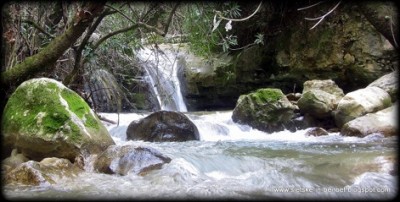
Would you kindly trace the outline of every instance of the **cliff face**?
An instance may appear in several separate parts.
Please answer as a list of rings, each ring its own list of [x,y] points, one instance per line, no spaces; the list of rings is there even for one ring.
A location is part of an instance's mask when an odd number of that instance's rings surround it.
[[[217,55],[211,60],[189,58],[185,63],[184,71],[180,77],[184,87],[183,91],[189,110],[232,108],[240,94],[247,93],[256,89],[266,87],[280,88],[284,93],[301,92],[303,83],[308,80],[317,79],[331,79],[337,83],[340,88],[347,92],[366,87],[370,83],[381,76],[397,68],[397,53],[390,43],[366,20],[364,15],[360,13],[355,5],[343,3],[314,29],[310,30],[316,21],[306,21],[303,17],[317,17],[326,13],[333,5],[324,4],[318,5],[319,13],[314,10],[298,11],[292,8],[283,19],[280,28],[277,23],[279,16],[270,16],[260,23],[261,19],[256,17],[247,23],[235,24],[238,36],[244,38],[263,30],[266,36],[264,46],[254,46],[229,55]],[[260,24],[260,29],[247,29],[252,33],[240,34],[237,30],[243,30],[250,23]],[[261,12],[271,11],[273,4],[268,7],[261,10]],[[260,17],[266,14],[260,13]]]

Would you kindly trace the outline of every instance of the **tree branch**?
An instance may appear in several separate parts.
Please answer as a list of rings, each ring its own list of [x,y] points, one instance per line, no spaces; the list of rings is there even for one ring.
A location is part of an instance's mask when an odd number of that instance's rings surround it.
[[[325,18],[326,17],[331,13],[340,5],[341,1],[339,1],[332,9],[323,15],[319,17],[315,18],[303,18],[306,20],[313,21],[317,20],[319,21],[315,24],[314,25],[314,26],[310,28],[310,30],[314,29],[317,25],[321,23]]]
[[[31,25],[47,36],[53,39],[54,38],[55,38],[54,36],[47,32],[41,27],[34,22],[30,20],[26,19],[22,20],[23,23],[26,23]]]
[[[109,38],[113,36],[121,33],[126,32],[130,30],[135,29],[138,27],[138,24],[134,24],[134,25],[118,30],[110,33],[106,35],[97,41],[93,46],[92,50],[94,50],[98,48],[100,44],[101,44]]]
[[[395,38],[399,36],[398,21],[398,9],[394,2],[388,1],[367,1],[359,5],[360,11],[365,17],[375,28],[379,32],[398,50],[399,47]]]
[[[232,21],[244,21],[249,19],[255,15],[259,10],[262,4],[262,1],[261,1],[257,8],[252,14],[245,18],[239,19],[235,19],[227,18],[223,16],[222,15],[220,11],[216,11],[216,14],[222,19]]]
[[[180,3],[179,1],[178,4],[177,2],[171,11],[167,21],[166,25],[164,29],[164,35],[163,37],[167,34],[170,24],[172,21],[173,16]]]
[[[88,43],[89,40],[91,36],[97,28],[100,23],[104,18],[106,16],[111,14],[113,13],[108,11],[110,10],[105,10],[96,20],[90,27],[82,41],[75,52],[75,61],[73,69],[65,78],[62,83],[66,86],[68,86],[74,79],[79,70],[83,65],[82,58],[82,52],[84,48]]]
[[[12,83],[16,85],[28,78],[30,75],[46,70],[44,67],[47,67],[49,71],[51,69],[55,69],[55,65],[50,65],[56,62],[59,57],[63,55],[66,50],[80,37],[85,30],[91,23],[96,16],[102,11],[104,7],[104,3],[87,2],[85,6],[77,12],[71,24],[67,30],[61,35],[52,40],[46,47],[36,54],[32,56],[27,58],[22,62],[14,66],[10,69],[6,71],[1,73],[1,83],[10,86]]]

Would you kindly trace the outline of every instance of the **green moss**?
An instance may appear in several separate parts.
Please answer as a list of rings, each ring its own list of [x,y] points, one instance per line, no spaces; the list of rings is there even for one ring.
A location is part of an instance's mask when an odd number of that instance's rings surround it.
[[[63,99],[65,99],[69,106],[69,109],[74,113],[80,118],[82,119],[87,113],[89,113],[90,108],[89,107],[84,101],[81,97],[71,90],[65,89],[61,91],[61,95]]]
[[[279,89],[275,89],[267,88],[265,89],[260,89],[255,92],[250,94],[250,97],[256,101],[258,103],[274,102],[279,100],[282,98],[283,94]]]
[[[68,104],[69,108],[69,110],[76,114],[80,119],[85,120],[84,125],[86,126],[84,127],[89,127],[97,129],[99,129],[99,124],[98,122],[93,116],[90,112],[90,108],[89,107],[81,97],[74,92],[68,89],[65,89],[61,91],[61,95],[63,99],[65,99]]]
[[[45,87],[39,86],[41,87],[30,86],[17,89],[10,98],[6,105],[2,120],[3,132],[9,134],[22,133],[28,135],[41,136],[46,139],[50,139],[57,133],[62,133],[67,134],[72,141],[76,141],[81,139],[80,129],[75,123],[70,120],[70,114],[61,103],[57,95],[61,94],[68,104],[70,109],[69,110],[75,113],[80,118],[85,120],[85,126],[90,128],[99,129],[99,123],[92,114],[88,105],[84,103],[82,99],[72,91],[64,89],[61,93],[56,83],[47,83]],[[30,85],[38,85],[36,82]],[[27,99],[31,100],[24,102]]]
[[[80,141],[82,139],[82,135],[80,134],[80,130],[78,126],[74,123],[71,121],[69,121],[68,124],[70,126],[70,130],[71,130],[69,138],[73,141],[76,142],[76,141]]]
[[[42,127],[44,134],[57,132],[67,119],[69,119],[68,112],[62,107],[60,107],[59,99],[54,99],[54,94],[58,93],[56,84],[49,83],[45,88],[26,87],[24,88],[18,88],[10,98],[6,106],[4,114],[3,124],[5,132],[14,132],[18,131],[23,133],[32,134],[38,134],[38,123],[41,122]],[[25,102],[24,101],[27,97],[32,100]]]
[[[58,132],[64,124],[70,117],[67,115],[63,113],[59,113],[55,112],[52,114],[50,114],[43,117],[42,124],[44,130],[44,134],[54,134]]]
[[[86,115],[86,117],[85,126],[88,127],[96,129],[99,129],[99,124],[100,124],[90,113]]]

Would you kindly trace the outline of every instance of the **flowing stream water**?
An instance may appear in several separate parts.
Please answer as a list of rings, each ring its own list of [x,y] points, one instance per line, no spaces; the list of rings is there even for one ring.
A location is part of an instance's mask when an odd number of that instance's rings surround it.
[[[156,149],[173,160],[170,163],[163,165],[161,169],[152,171],[143,176],[132,174],[124,176],[98,173],[88,169],[74,177],[59,177],[57,183],[34,186],[8,185],[4,187],[3,193],[7,198],[44,199],[187,199],[330,199],[391,199],[397,195],[398,187],[396,162],[397,156],[397,137],[386,138],[379,134],[372,134],[363,138],[342,136],[338,133],[330,133],[326,136],[315,137],[305,135],[308,129],[293,132],[283,131],[269,134],[244,125],[235,124],[231,118],[233,111],[187,112],[179,88],[177,81],[174,57],[167,57],[177,54],[164,50],[161,57],[156,56],[154,51],[147,48],[140,53],[141,60],[153,60],[147,68],[163,110],[183,111],[195,124],[199,130],[201,140],[182,142],[155,142],[133,141],[126,139],[126,131],[130,122],[146,117],[149,113],[132,113],[119,115],[119,125],[104,123],[117,145],[149,146]],[[117,121],[118,115],[114,113],[101,113],[104,117]],[[166,95],[170,99],[164,99]]]
[[[373,134],[363,138],[342,136],[337,133],[331,133],[327,136],[314,137],[304,135],[307,129],[294,132],[285,131],[268,134],[244,125],[238,125],[231,120],[232,111],[217,111],[213,112],[188,112],[184,113],[198,126],[200,134],[200,141],[177,142],[159,142],[127,141],[125,132],[130,122],[144,118],[149,113],[139,114],[133,113],[120,115],[120,125],[106,125],[117,145],[124,145],[147,146],[154,148],[172,159],[170,163],[163,165],[161,169],[152,171],[143,176],[132,174],[124,176],[98,173],[88,170],[75,177],[59,178],[57,184],[36,186],[6,186],[4,194],[8,197],[88,199],[258,199],[308,199],[312,198],[323,199],[387,199],[397,196],[397,176],[390,174],[394,168],[397,146],[397,139],[393,137],[387,139],[379,134]],[[103,113],[102,115],[113,120],[117,119],[117,114]]]

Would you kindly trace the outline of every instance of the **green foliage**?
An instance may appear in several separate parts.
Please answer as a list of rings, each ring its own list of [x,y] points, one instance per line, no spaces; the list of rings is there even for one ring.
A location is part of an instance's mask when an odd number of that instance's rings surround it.
[[[256,36],[256,38],[254,42],[256,44],[260,44],[264,45],[264,34],[260,33],[259,32]]]
[[[189,34],[187,39],[190,45],[191,50],[196,54],[202,56],[206,57],[210,56],[214,53],[220,51],[218,46],[219,36],[217,32],[211,32],[212,28],[212,19],[214,14],[211,10],[217,5],[213,4],[205,4],[201,6],[197,4],[188,4],[185,13],[185,18],[183,22],[183,32]]]

